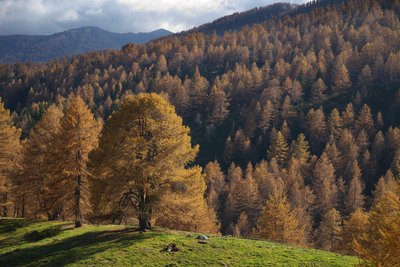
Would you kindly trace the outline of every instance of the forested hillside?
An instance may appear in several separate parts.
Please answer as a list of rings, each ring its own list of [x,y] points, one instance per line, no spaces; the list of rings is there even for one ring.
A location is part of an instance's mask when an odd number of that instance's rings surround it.
[[[268,6],[262,7],[257,7],[253,9],[246,11],[242,12],[238,12],[218,19],[212,22],[204,24],[200,26],[187,31],[182,32],[181,35],[197,32],[201,32],[205,34],[211,34],[214,32],[222,36],[225,32],[230,31],[239,30],[248,24],[250,26],[257,23],[260,23],[268,19],[279,17],[288,12],[295,9],[295,7],[298,5],[286,3],[277,3]]]
[[[299,7],[298,11],[220,35],[197,32],[150,42],[145,45],[127,44],[120,50],[84,54],[68,60],[63,59],[41,64],[1,65],[1,94],[7,108],[13,110],[13,119],[17,127],[22,129],[22,138],[28,138],[30,131],[52,103],[63,106],[71,94],[79,95],[97,118],[105,120],[115,111],[119,110],[121,102],[129,95],[145,92],[157,93],[169,100],[190,130],[192,143],[201,145],[195,162],[203,166],[207,184],[206,197],[208,205],[216,211],[221,233],[245,236],[252,235],[278,241],[311,246],[353,254],[353,235],[368,231],[369,237],[360,234],[357,252],[366,256],[368,245],[384,251],[385,243],[379,233],[379,224],[393,223],[385,233],[386,238],[394,238],[394,244],[400,245],[394,231],[399,213],[400,143],[400,24],[400,0],[349,0],[345,1],[321,1]]]

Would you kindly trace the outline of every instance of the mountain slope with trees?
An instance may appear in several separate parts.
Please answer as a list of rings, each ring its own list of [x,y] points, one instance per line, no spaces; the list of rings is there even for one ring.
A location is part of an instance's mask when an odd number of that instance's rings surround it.
[[[13,122],[21,131],[22,139],[29,138],[31,130],[42,118],[49,106],[56,104],[62,109],[73,95],[79,95],[97,119],[110,123],[123,106],[124,100],[140,93],[157,93],[170,102],[189,128],[192,144],[199,144],[199,152],[194,162],[187,165],[191,167],[195,164],[202,166],[206,187],[200,183],[192,186],[203,190],[208,207],[215,212],[221,233],[242,236],[257,236],[278,241],[352,254],[356,253],[375,263],[387,261],[386,256],[395,261],[397,255],[370,255],[375,241],[383,250],[396,251],[399,244],[392,232],[399,227],[400,129],[400,82],[399,78],[400,66],[400,1],[374,0],[348,0],[344,1],[319,1],[300,7],[299,11],[220,35],[197,32],[179,36],[172,36],[142,45],[128,44],[120,50],[96,52],[36,65],[25,64],[5,65],[0,66],[1,95],[7,108],[11,109]],[[7,183],[6,192],[11,192],[19,185],[17,179],[12,183]],[[9,213],[16,207],[15,202],[3,201]],[[113,221],[112,214],[101,214],[103,221]],[[266,231],[271,225],[276,226],[277,232]],[[373,225],[385,225],[383,233]],[[171,197],[169,203],[177,204],[176,198]],[[168,209],[160,207],[159,214]],[[182,226],[185,218],[180,214]],[[11,175],[7,175],[8,179],[16,179]]]
[[[197,32],[201,32],[205,34],[211,34],[215,32],[220,35],[222,35],[228,31],[237,31],[247,25],[250,26],[255,24],[260,23],[268,19],[275,18],[279,17],[288,12],[296,8],[297,5],[293,4],[285,3],[277,3],[268,6],[262,7],[258,7],[247,11],[234,13],[234,14],[223,17],[213,21],[194,28],[190,30],[182,32],[181,35]]]
[[[114,49],[118,49],[122,46],[128,43],[145,43],[151,40],[166,36],[173,33],[163,29],[159,29],[148,33],[115,33],[104,30],[97,27],[81,27],[83,28],[73,29],[58,33],[46,36],[42,35],[16,35],[0,36],[0,62],[6,63],[47,61],[55,58],[74,55],[94,50]]]

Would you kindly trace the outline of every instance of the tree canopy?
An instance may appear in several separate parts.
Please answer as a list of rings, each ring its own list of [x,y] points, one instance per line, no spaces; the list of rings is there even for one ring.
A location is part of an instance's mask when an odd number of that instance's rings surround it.
[[[188,175],[188,165],[194,161],[199,148],[191,145],[188,127],[183,126],[181,118],[176,114],[173,106],[160,96],[155,94],[139,94],[134,96],[129,96],[125,98],[119,110],[114,113],[105,124],[101,133],[99,148],[94,152],[93,157],[100,178],[106,180],[104,199],[102,201],[105,210],[112,211],[118,210],[121,216],[131,214],[138,218],[141,230],[151,229],[151,217],[159,205],[161,201],[165,201],[167,206],[169,201],[164,195],[174,188],[184,191],[189,190],[191,179],[205,179],[198,175]]]

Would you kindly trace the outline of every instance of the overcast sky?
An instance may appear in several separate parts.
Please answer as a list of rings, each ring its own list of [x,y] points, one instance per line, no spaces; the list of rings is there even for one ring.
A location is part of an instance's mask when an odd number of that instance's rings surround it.
[[[0,0],[0,35],[17,34],[49,34],[83,26],[96,26],[114,32],[146,32],[161,28],[176,32],[206,23],[225,15],[250,9],[254,7],[267,5],[276,2],[283,2],[275,0]],[[305,1],[302,0],[291,0],[287,2],[297,3]]]

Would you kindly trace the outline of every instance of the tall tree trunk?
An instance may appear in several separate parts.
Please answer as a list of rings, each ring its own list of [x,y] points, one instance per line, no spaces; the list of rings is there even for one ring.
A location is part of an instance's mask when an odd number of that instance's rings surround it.
[[[75,192],[75,206],[74,210],[75,214],[75,228],[81,227],[82,225],[82,214],[80,202],[81,202],[81,188],[82,180],[80,174],[77,178],[77,186]]]
[[[142,214],[139,218],[139,231],[145,231],[151,229],[151,214],[149,213],[145,213],[147,214]]]
[[[22,197],[22,206],[21,217],[24,218],[25,218],[25,204],[26,206],[25,197],[25,192]]]
[[[8,213],[7,203],[8,199],[7,193],[3,193],[3,204],[4,202],[2,212],[2,217],[7,217]]]
[[[140,190],[139,211],[139,231],[145,231],[149,229],[151,229],[151,208],[148,207],[147,198],[147,194],[146,190],[147,182],[146,184],[147,177],[143,176],[145,177],[142,177],[142,187]],[[140,119],[139,117],[140,123],[140,136],[147,138],[146,137],[146,119],[145,117],[141,117]]]
[[[16,202],[14,204],[14,210],[13,217],[18,218],[19,216],[19,204],[20,203]]]
[[[152,211],[151,208],[147,207],[147,200],[146,193],[144,192],[142,192],[141,197],[139,204],[139,231],[145,231],[151,229],[151,215]]]

